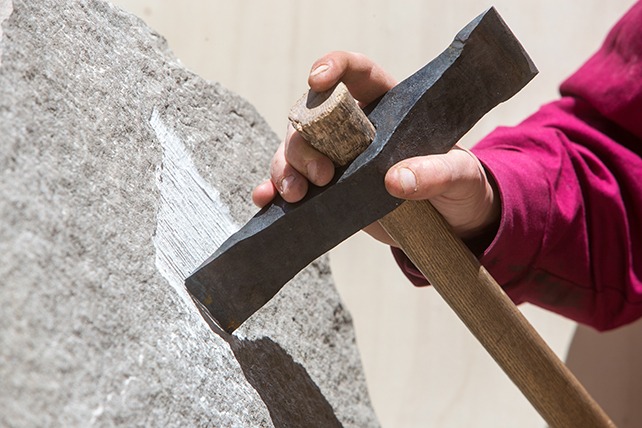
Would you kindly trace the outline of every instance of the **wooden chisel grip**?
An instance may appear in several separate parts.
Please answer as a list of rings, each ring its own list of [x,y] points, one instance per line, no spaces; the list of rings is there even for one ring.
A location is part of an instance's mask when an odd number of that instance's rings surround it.
[[[458,237],[453,234],[448,224],[428,201],[407,201],[380,220],[381,224],[495,360],[550,426],[564,428],[615,427],[613,423],[564,364],[548,346],[491,276]],[[317,150],[328,155],[338,166],[347,163],[359,154],[372,140],[375,130],[342,83],[332,90],[321,94],[310,93],[302,98],[290,111],[290,120],[294,125]]]

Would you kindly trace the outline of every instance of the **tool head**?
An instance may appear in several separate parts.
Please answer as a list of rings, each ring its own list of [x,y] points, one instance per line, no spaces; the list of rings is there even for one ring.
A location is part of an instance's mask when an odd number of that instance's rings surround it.
[[[187,288],[193,297],[203,304],[223,329],[230,333],[271,299],[291,278],[312,261],[364,227],[383,217],[403,202],[387,194],[384,184],[384,176],[388,169],[399,161],[410,157],[447,152],[485,113],[517,92],[536,75],[537,70],[524,50],[495,10],[491,8],[467,25],[444,52],[420,70],[389,91],[374,105],[369,107],[368,117],[376,129],[374,140],[367,149],[350,164],[336,171],[334,181],[321,189],[313,186],[301,202],[291,204],[278,197],[231,237],[185,281]]]

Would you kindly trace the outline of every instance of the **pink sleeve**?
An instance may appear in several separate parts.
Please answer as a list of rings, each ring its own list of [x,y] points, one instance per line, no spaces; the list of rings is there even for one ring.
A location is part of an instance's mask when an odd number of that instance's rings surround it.
[[[562,99],[545,106],[518,126],[511,128],[499,128],[472,149],[497,182],[502,203],[502,217],[494,239],[480,255],[481,261],[516,303],[529,302],[602,330],[625,324],[642,317],[642,3],[638,2],[612,30],[599,52],[561,86]],[[413,283],[423,286],[427,282],[401,252],[395,251],[395,257]]]

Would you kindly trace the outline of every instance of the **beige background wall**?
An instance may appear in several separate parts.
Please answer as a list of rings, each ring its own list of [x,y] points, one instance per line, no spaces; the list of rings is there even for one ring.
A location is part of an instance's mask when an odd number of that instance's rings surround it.
[[[530,1],[498,0],[493,3],[475,0],[431,1],[421,0],[325,1],[270,0],[266,1],[230,0],[117,0],[116,4],[140,16],[167,38],[172,49],[188,68],[208,79],[217,81],[248,99],[262,113],[280,136],[284,134],[288,107],[307,89],[306,78],[311,62],[329,50],[355,50],[369,55],[400,79],[412,73],[446,47],[459,29],[483,10],[494,4],[538,65],[541,75],[516,97],[490,114],[464,140],[468,146],[498,125],[513,125],[542,103],[555,97],[557,85],[598,47],[608,29],[634,0],[546,0]],[[330,253],[339,290],[353,315],[372,401],[384,427],[543,427],[544,423],[431,289],[413,289],[399,273],[386,248],[359,234]],[[529,306],[522,309],[557,353],[564,357],[621,426],[642,426],[638,402],[641,395],[642,324],[599,336],[566,320]]]

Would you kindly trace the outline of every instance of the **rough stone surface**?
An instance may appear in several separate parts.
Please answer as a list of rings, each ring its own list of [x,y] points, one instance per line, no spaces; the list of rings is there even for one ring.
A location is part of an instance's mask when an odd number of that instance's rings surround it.
[[[0,426],[219,426],[223,427],[316,426],[377,426],[368,398],[350,319],[340,302],[324,259],[315,262],[231,337],[215,330],[200,314],[183,289],[182,278],[255,211],[249,202],[249,188],[260,181],[277,139],[252,107],[217,84],[208,83],[184,69],[168,50],[164,40],[135,18],[99,0],[0,0],[1,39],[0,44],[0,383]]]

